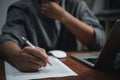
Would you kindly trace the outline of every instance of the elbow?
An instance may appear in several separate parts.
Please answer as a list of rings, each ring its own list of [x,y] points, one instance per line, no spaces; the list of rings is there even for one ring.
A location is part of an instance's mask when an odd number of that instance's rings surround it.
[[[106,39],[105,41],[106,37],[104,31],[100,31],[96,30],[95,31],[94,35],[93,40],[89,46],[88,47],[89,49],[94,50],[101,50],[104,46]]]

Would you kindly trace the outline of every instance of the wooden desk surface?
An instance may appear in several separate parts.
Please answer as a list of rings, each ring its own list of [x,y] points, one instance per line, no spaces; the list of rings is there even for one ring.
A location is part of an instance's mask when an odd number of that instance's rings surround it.
[[[39,79],[42,80],[120,80],[120,77],[115,75],[109,74],[109,73],[97,70],[95,70],[95,69],[88,66],[70,57],[72,56],[69,55],[74,54],[76,54],[84,51],[80,51],[78,52],[66,52],[68,53],[68,57],[64,59],[62,59],[60,60],[64,63],[70,68],[78,74],[78,76],[70,77],[55,78]],[[2,60],[0,60],[0,80],[5,80],[5,73],[4,64]]]

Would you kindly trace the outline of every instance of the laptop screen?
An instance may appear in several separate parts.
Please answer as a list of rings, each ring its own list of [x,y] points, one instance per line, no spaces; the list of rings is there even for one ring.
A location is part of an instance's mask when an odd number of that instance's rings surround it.
[[[116,61],[118,53],[120,53],[120,20],[117,20],[115,24],[114,24],[110,33],[107,40],[106,41],[105,45],[104,46],[98,59],[95,66],[103,69],[115,69],[116,67],[115,68],[116,64]]]

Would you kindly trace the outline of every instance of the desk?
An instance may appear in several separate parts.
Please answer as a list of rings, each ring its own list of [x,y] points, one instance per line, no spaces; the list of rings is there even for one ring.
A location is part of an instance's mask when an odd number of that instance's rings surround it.
[[[107,73],[102,71],[96,70],[78,61],[70,57],[72,56],[69,55],[74,54],[76,54],[82,52],[86,52],[84,51],[80,51],[74,52],[75,51],[71,52],[67,52],[68,55],[67,58],[63,59],[60,60],[68,66],[74,71],[78,74],[78,76],[70,77],[55,78],[41,79],[39,80],[120,80],[120,77]],[[4,64],[2,60],[0,60],[0,80],[5,80],[5,75]]]

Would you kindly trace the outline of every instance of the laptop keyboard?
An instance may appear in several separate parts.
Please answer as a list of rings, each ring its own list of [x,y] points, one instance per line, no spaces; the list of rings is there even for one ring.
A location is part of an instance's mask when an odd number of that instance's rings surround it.
[[[88,59],[84,59],[86,60],[94,64],[95,64],[95,63],[97,59],[98,58],[86,58]]]

